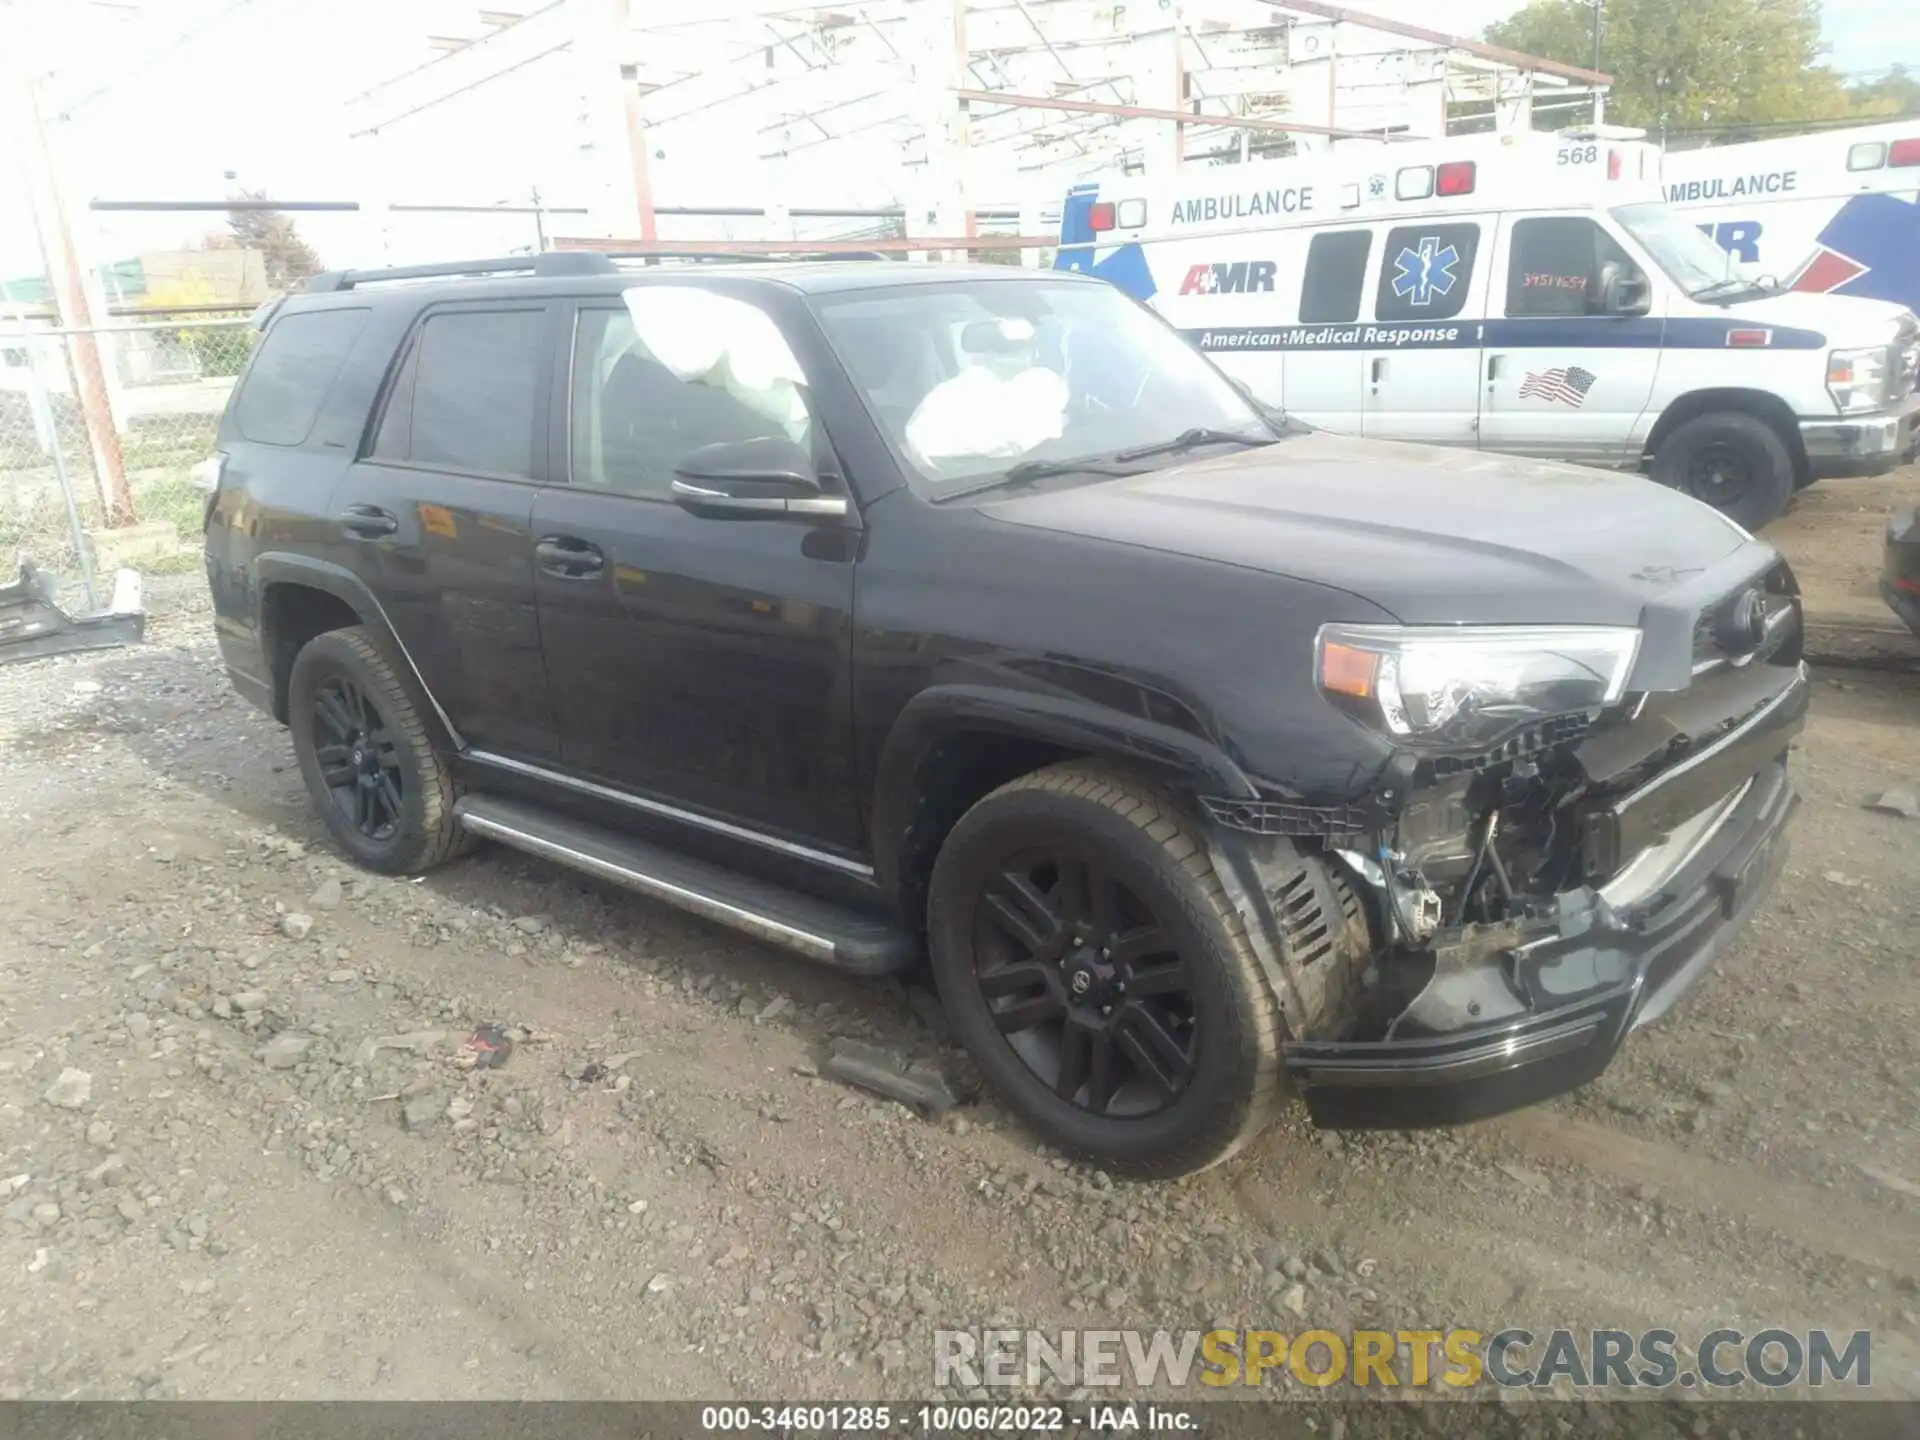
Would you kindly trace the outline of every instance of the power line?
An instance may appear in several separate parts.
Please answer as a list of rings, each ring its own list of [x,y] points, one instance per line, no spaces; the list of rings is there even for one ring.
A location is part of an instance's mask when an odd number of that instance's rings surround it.
[[[241,9],[252,4],[255,0],[229,0],[220,9],[210,16],[177,32],[171,40],[156,46],[145,54],[141,60],[61,109],[55,117],[62,120],[71,119],[74,112],[131,78],[150,68],[156,61],[167,57]]]

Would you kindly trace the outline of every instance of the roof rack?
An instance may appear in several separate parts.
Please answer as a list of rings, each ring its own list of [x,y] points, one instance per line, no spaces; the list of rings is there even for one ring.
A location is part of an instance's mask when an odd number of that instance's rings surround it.
[[[611,261],[599,253],[580,251],[554,251],[537,254],[467,261],[390,267],[377,269],[327,271],[311,277],[306,288],[311,293],[327,293],[351,289],[370,283],[477,275],[521,273],[541,277],[604,274],[616,273]]]
[[[326,271],[311,277],[306,286],[308,293],[332,293],[374,283],[501,274],[523,274],[538,277],[557,277],[612,274],[620,272],[616,261],[703,263],[777,263],[830,261],[878,261],[887,258],[879,252],[776,252],[650,249],[631,251],[558,250],[529,255],[358,270]]]
[[[591,253],[612,261],[624,261],[650,264],[662,261],[729,264],[780,263],[806,263],[832,261],[879,261],[888,257],[876,251],[769,251],[751,250],[729,251],[709,249],[678,250],[649,248],[634,250],[554,253]]]

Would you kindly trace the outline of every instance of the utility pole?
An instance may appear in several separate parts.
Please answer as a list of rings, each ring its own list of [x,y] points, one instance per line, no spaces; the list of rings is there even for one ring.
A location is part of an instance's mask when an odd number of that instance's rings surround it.
[[[24,149],[30,205],[61,328],[66,331],[77,392],[108,526],[131,524],[136,518],[117,430],[113,419],[107,383],[87,291],[86,278],[74,247],[69,217],[39,105],[38,77],[26,45],[18,48],[13,80],[17,88],[16,110],[26,142]]]
[[[631,0],[567,0],[567,19],[572,27],[571,50],[583,104],[584,136],[594,169],[589,227],[604,235],[637,236],[650,243],[657,237],[647,128],[641,102],[637,67],[632,61]]]
[[[1591,28],[1591,69],[1596,72],[1600,71],[1601,51],[1602,9],[1603,0],[1591,0],[1592,5]],[[1600,123],[1604,116],[1604,92],[1596,85],[1594,96],[1594,124]]]

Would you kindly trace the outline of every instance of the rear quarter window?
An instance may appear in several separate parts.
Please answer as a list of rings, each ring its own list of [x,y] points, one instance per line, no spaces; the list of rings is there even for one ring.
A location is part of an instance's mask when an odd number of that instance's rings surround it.
[[[390,392],[371,452],[376,459],[472,474],[524,479],[532,477],[540,395],[546,383],[545,308],[451,309],[430,312],[416,334]]]
[[[234,405],[233,420],[238,433],[250,442],[280,446],[298,446],[307,439],[329,392],[370,314],[365,308],[341,308],[284,315],[270,327],[248,369]]]
[[[1302,324],[1346,323],[1358,319],[1363,296],[1363,287],[1373,234],[1366,230],[1316,233],[1310,242],[1303,279],[1299,316]]]

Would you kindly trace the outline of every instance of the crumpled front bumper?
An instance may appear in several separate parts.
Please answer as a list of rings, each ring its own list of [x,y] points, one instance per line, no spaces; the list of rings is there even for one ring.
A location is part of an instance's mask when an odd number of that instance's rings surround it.
[[[1466,1122],[1517,1109],[1574,1089],[1601,1074],[1628,1033],[1665,1015],[1743,929],[1786,861],[1786,825],[1798,802],[1786,770],[1785,751],[1804,721],[1807,697],[1804,675],[1778,704],[1687,764],[1657,778],[1615,807],[1624,816],[1655,802],[1670,811],[1681,793],[1697,800],[1661,842],[1646,847],[1604,885],[1563,893],[1556,925],[1510,949],[1458,947],[1456,959],[1443,959],[1427,989],[1383,1040],[1293,1041],[1284,1046],[1284,1061],[1316,1124],[1330,1128],[1409,1128]]]

